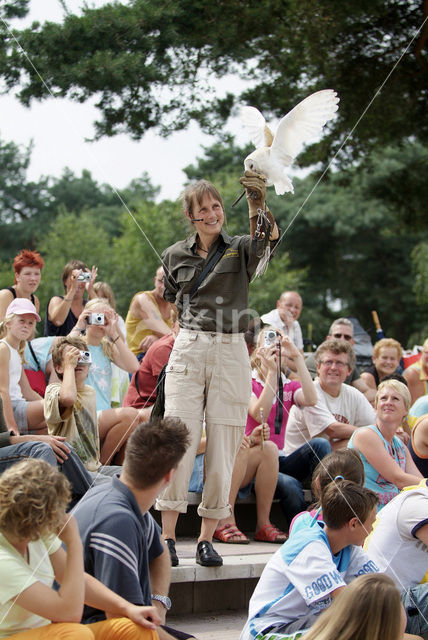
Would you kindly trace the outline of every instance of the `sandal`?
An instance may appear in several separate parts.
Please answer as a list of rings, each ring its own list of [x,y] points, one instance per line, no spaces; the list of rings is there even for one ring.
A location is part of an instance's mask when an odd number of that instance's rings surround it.
[[[250,540],[245,534],[241,532],[235,524],[228,523],[216,529],[213,535],[213,538],[221,542],[231,544],[249,544]],[[236,540],[232,540],[233,537],[240,537]]]
[[[288,539],[288,535],[284,532],[280,531],[275,525],[269,524],[261,528],[254,536],[254,540],[256,541],[280,544],[284,543]]]

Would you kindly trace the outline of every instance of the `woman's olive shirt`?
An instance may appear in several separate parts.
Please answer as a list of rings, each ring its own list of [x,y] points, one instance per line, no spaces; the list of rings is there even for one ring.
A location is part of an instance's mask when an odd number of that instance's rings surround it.
[[[250,235],[230,237],[222,230],[217,239],[212,245],[205,260],[197,254],[196,234],[167,248],[162,255],[163,266],[165,273],[165,299],[177,305],[180,326],[186,329],[210,332],[231,333],[245,332],[250,318],[258,314],[248,309],[249,284],[269,240],[257,243]],[[205,265],[216,252],[221,240],[227,245],[221,258],[200,285],[195,295],[189,300],[189,295]]]

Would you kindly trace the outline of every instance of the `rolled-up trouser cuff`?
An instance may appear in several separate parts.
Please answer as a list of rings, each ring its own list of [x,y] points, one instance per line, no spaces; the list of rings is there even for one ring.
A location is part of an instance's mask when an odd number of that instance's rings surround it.
[[[187,501],[175,501],[169,500],[157,499],[154,506],[156,510],[161,511],[176,511],[180,513],[186,513],[188,504]]]
[[[211,519],[220,520],[230,516],[232,512],[230,504],[222,508],[210,509],[203,507],[201,502],[197,510],[198,515],[203,518],[207,518]]]

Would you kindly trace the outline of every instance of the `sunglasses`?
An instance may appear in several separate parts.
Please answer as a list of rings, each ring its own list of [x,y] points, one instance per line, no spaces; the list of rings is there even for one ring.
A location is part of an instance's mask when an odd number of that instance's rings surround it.
[[[333,333],[335,334],[332,334],[332,337],[336,339],[343,339],[347,341],[351,341],[353,338],[353,336],[348,334],[337,333]]]

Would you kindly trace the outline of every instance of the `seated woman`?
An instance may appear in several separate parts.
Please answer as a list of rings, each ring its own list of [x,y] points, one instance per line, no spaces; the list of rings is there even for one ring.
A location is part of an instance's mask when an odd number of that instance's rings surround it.
[[[86,383],[95,389],[98,420],[99,435],[101,443],[101,464],[109,464],[113,456],[116,464],[122,464],[126,440],[139,420],[139,411],[133,407],[111,408],[111,397],[112,362],[129,373],[133,373],[138,370],[139,364],[136,357],[127,346],[118,328],[117,315],[106,299],[94,298],[87,303],[70,335],[85,332],[85,340],[92,358],[92,363]],[[100,323],[93,323],[94,316],[99,316]]]
[[[412,459],[409,451],[400,439],[395,435],[410,407],[410,392],[404,384],[396,380],[391,379],[380,383],[375,400],[376,418],[376,424],[358,428],[349,440],[348,447],[356,449],[361,455],[365,470],[365,486],[376,492],[379,499],[379,509],[389,502],[404,486],[418,484],[422,476]]]
[[[317,400],[317,394],[303,356],[290,339],[271,327],[264,327],[257,338],[257,347],[251,358],[253,370],[252,387],[252,395],[250,401],[246,429],[246,435],[250,436],[256,425],[266,420],[270,428],[270,439],[279,449],[279,472],[275,497],[280,499],[282,510],[289,525],[295,515],[305,509],[305,504],[302,483],[306,478],[310,478],[318,462],[332,450],[329,443],[325,438],[314,438],[287,457],[282,452],[289,413],[293,405],[302,406],[314,405]],[[296,371],[300,381],[287,379],[283,372],[287,367],[287,359],[292,361],[292,368]],[[256,533],[257,539],[272,542],[275,534],[270,535],[270,526]],[[264,347],[266,333],[272,331],[276,336],[273,344]],[[278,405],[277,398],[279,381],[282,387],[282,398]],[[281,358],[281,378],[279,378],[279,362]]]
[[[394,374],[399,366],[402,355],[402,348],[400,343],[393,339],[387,338],[383,338],[374,345],[372,357],[373,365],[361,374],[361,377],[371,389],[376,389],[384,377]]]
[[[45,319],[44,336],[64,336],[68,334],[76,324],[78,316],[80,315],[85,305],[84,296],[86,290],[90,299],[95,297],[95,293],[93,289],[93,285],[97,276],[97,268],[93,266],[91,272],[82,261],[76,260],[72,260],[65,265],[62,274],[62,278],[65,294],[64,296],[54,296],[50,299],[48,304]],[[83,275],[87,280],[81,279]]]
[[[423,640],[418,636],[406,634],[405,630],[407,621],[405,612],[401,602],[399,592],[392,579],[383,574],[370,574],[359,576],[349,585],[342,592],[325,612],[321,614],[318,620],[308,632],[303,634],[304,640],[368,640]]]
[[[428,414],[423,415],[416,420],[411,433],[411,439],[408,445],[410,453],[415,464],[423,477],[428,478]]]
[[[39,253],[23,249],[15,258],[13,264],[15,276],[14,280],[14,285],[0,291],[0,320],[4,319],[7,307],[16,298],[26,298],[30,300],[35,307],[37,312],[39,312],[40,303],[35,293],[40,283],[41,277],[41,272],[44,262]]]
[[[2,399],[4,413],[7,425],[17,435],[35,431],[47,433],[44,418],[42,397],[32,389],[24,372],[23,365],[23,355],[26,341],[33,335],[36,323],[40,318],[34,305],[27,298],[15,298],[7,308],[5,318],[0,324],[0,394]]]
[[[71,497],[68,482],[64,476],[44,461],[30,459],[16,464],[4,472],[0,480],[0,637],[21,640],[159,640],[155,629],[160,620],[155,607],[142,607],[131,604],[83,571],[83,551],[76,521],[73,516],[66,516],[65,509]],[[105,611],[110,619],[88,625],[79,625],[85,602]],[[59,584],[58,591],[53,588],[54,578]]]

